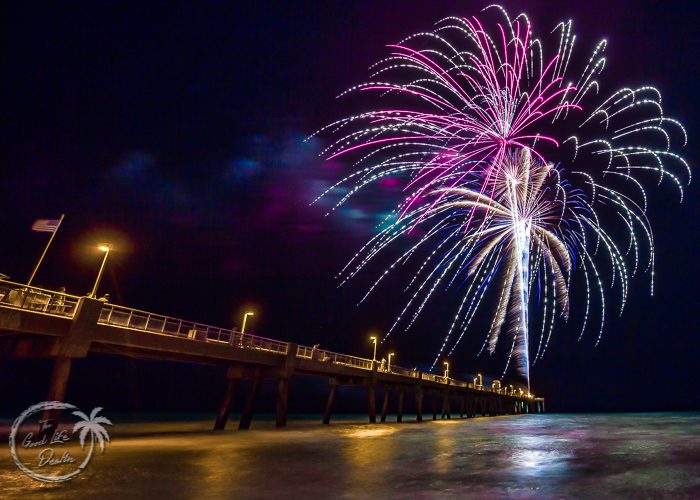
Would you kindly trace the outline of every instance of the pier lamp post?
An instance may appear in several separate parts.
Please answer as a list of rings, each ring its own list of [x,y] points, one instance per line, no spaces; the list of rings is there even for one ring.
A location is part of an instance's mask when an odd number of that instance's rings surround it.
[[[377,337],[375,336],[371,336],[370,339],[373,343],[373,356],[372,361],[374,362],[376,361],[377,341]]]
[[[92,290],[89,297],[96,298],[96,294],[105,268],[107,259],[109,254],[112,249],[111,243],[100,243],[97,248],[104,253],[104,257],[95,282]]]
[[[510,391],[510,395],[513,395],[514,390],[512,385],[509,385]]]
[[[480,373],[478,373],[479,383],[479,388],[480,386],[483,390],[483,381],[482,374]]]
[[[245,329],[248,315],[249,316],[254,316],[254,313],[252,312],[246,312],[244,315],[241,329],[241,333],[242,335],[245,331]]]
[[[394,353],[389,353],[388,356],[387,371],[390,372],[391,372],[391,362],[392,358],[394,355]]]
[[[445,361],[444,363],[445,369],[444,377],[445,379],[449,379],[449,362]]]

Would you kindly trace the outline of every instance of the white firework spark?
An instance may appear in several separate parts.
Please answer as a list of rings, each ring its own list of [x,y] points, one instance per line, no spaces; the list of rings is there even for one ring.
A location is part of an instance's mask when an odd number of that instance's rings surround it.
[[[530,20],[522,13],[512,20],[501,6],[489,6],[485,10],[498,16],[487,29],[478,17],[442,19],[432,31],[415,34],[390,47],[391,55],[372,66],[372,81],[353,87],[343,94],[376,92],[391,105],[336,121],[317,132],[331,132],[338,138],[322,153],[329,159],[359,154],[352,173],[321,194],[325,196],[341,185],[349,189],[332,210],[345,203],[363,188],[386,177],[405,178],[404,196],[378,233],[341,270],[341,284],[353,277],[393,242],[409,237],[413,242],[409,249],[397,257],[370,287],[363,300],[396,268],[423,257],[406,290],[411,294],[387,335],[400,326],[408,330],[437,290],[465,284],[461,302],[436,357],[451,353],[462,339],[488,289],[499,283],[497,305],[484,346],[493,353],[504,324],[510,325],[510,356],[518,355],[520,372],[529,382],[531,305],[528,297],[535,286],[540,296],[542,325],[533,362],[545,353],[557,317],[568,318],[572,276],[579,273],[585,283],[585,310],[580,335],[588,325],[595,290],[601,313],[596,344],[602,335],[606,311],[606,289],[616,285],[621,291],[620,312],[625,308],[630,278],[642,268],[640,254],[648,253],[644,270],[650,274],[651,294],[654,289],[653,234],[646,215],[648,202],[643,183],[649,179],[673,182],[683,199],[683,185],[691,180],[688,162],[671,148],[688,140],[681,123],[664,115],[660,92],[651,86],[620,89],[601,101],[599,77],[605,66],[605,39],[598,44],[578,76],[571,77],[575,40],[571,21],[560,23],[553,32],[558,50],[548,57],[543,42],[533,37]],[[611,264],[609,273],[602,270],[600,261],[604,253]],[[601,219],[617,223],[614,230],[605,229]],[[624,245],[619,243],[621,227],[628,236]],[[421,237],[411,232],[420,226],[425,232]]]

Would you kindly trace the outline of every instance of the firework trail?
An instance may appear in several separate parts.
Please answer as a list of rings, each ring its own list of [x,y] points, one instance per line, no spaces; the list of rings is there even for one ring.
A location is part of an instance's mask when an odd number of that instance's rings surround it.
[[[332,210],[343,204],[363,188],[386,177],[405,178],[404,196],[378,232],[340,271],[341,285],[357,274],[395,241],[408,239],[412,244],[381,273],[362,301],[396,268],[417,260],[417,268],[405,290],[411,295],[387,334],[411,327],[437,289],[458,287],[462,299],[433,364],[460,344],[486,292],[492,288],[499,299],[483,349],[494,352],[503,326],[509,324],[510,342],[507,369],[513,355],[519,359],[518,368],[529,384],[529,366],[545,353],[557,316],[568,319],[570,290],[574,273],[583,277],[586,304],[579,339],[584,333],[595,300],[601,311],[596,345],[602,334],[606,311],[606,288],[617,286],[621,293],[620,314],[627,299],[629,278],[642,269],[649,273],[652,295],[654,266],[653,237],[647,215],[646,181],[671,182],[678,188],[682,202],[684,184],[692,178],[687,162],[672,150],[673,143],[686,144],[686,133],[680,122],[664,116],[660,92],[653,87],[623,88],[602,99],[598,78],[605,67],[605,39],[597,44],[589,60],[578,66],[572,56],[576,39],[570,21],[561,23],[550,33],[557,51],[548,53],[542,41],[533,37],[531,22],[523,13],[512,20],[500,5],[484,8],[488,22],[475,17],[442,19],[431,32],[417,33],[390,47],[391,54],[371,67],[371,80],[342,93],[377,94],[388,106],[338,120],[317,132],[337,136],[322,154],[327,158],[356,157],[352,173],[323,193],[320,198],[342,187],[347,190]],[[530,297],[536,291],[540,337],[534,342],[529,332],[533,318]],[[532,360],[529,352],[536,342],[537,350]],[[582,68],[573,78],[573,66]],[[609,272],[600,268],[607,260]]]

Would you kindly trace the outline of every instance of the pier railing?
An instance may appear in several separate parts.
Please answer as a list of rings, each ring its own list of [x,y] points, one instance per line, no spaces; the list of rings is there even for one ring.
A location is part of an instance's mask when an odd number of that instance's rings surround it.
[[[102,308],[98,324],[114,326],[151,333],[184,338],[194,341],[227,344],[234,348],[254,349],[287,356],[290,347],[290,343],[240,332],[235,329],[227,329],[189,321],[112,304],[105,302]],[[80,297],[60,291],[54,291],[0,279],[0,307],[24,309],[56,316],[72,318],[76,312]],[[319,349],[317,345],[312,347],[297,345],[295,357],[342,365],[372,371],[374,360]],[[501,387],[493,389],[458,380],[395,365],[384,367],[378,365],[378,371],[432,382],[495,392],[508,395],[516,395]]]
[[[393,373],[404,376],[414,378],[418,378],[420,372],[416,369],[409,369],[398,366],[392,365],[390,368],[391,373]]]
[[[368,370],[372,370],[372,360],[333,352],[331,351],[318,349],[316,346],[312,347],[300,345],[297,348],[296,356],[302,358],[345,365]]]
[[[234,347],[257,349],[287,355],[289,343],[263,337],[242,333],[234,329],[227,329],[165,316],[111,304],[104,304],[98,323],[154,333],[186,338],[197,341],[201,341],[228,344]]]
[[[0,283],[0,305],[13,308],[30,310],[43,313],[66,317],[73,317],[79,300],[79,297],[60,291],[47,290],[39,287],[25,285],[3,280]]]

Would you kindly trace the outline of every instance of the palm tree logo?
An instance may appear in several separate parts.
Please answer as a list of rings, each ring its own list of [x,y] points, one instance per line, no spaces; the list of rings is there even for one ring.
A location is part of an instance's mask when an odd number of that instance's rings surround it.
[[[82,449],[84,449],[87,436],[90,435],[90,447],[86,457],[79,467],[82,471],[90,461],[94,452],[95,442],[97,442],[102,453],[104,453],[105,447],[105,442],[110,442],[109,434],[103,425],[113,425],[111,421],[105,417],[97,415],[102,411],[103,407],[97,407],[92,410],[89,416],[81,411],[73,411],[72,414],[82,419],[75,424],[73,428],[73,434],[79,431],[79,441]]]
[[[47,483],[59,483],[71,480],[83,471],[92,459],[97,444],[103,454],[105,450],[105,443],[110,442],[110,437],[104,425],[113,425],[109,419],[99,415],[103,408],[97,407],[88,415],[79,410],[76,406],[58,401],[44,401],[28,408],[13,422],[9,438],[9,443],[11,455],[15,463],[20,470],[33,479]],[[65,444],[69,439],[64,439],[62,430],[59,438],[56,438],[58,428],[54,433],[50,443],[43,441],[24,443],[34,433],[21,430],[25,424],[31,428],[39,424],[30,419],[36,415],[40,415],[47,410],[69,411],[79,420],[73,425],[72,437],[78,436],[81,449],[84,453],[89,438],[89,447],[85,459],[73,470],[65,471],[66,466],[56,474],[50,473],[50,468],[41,468],[47,465],[63,465],[76,462],[66,449],[62,456],[54,463],[54,444],[61,443]],[[25,463],[28,456],[33,453],[37,455],[29,463]],[[71,459],[63,462],[64,458]],[[25,437],[18,437],[19,433]],[[34,464],[38,461],[39,465]]]

